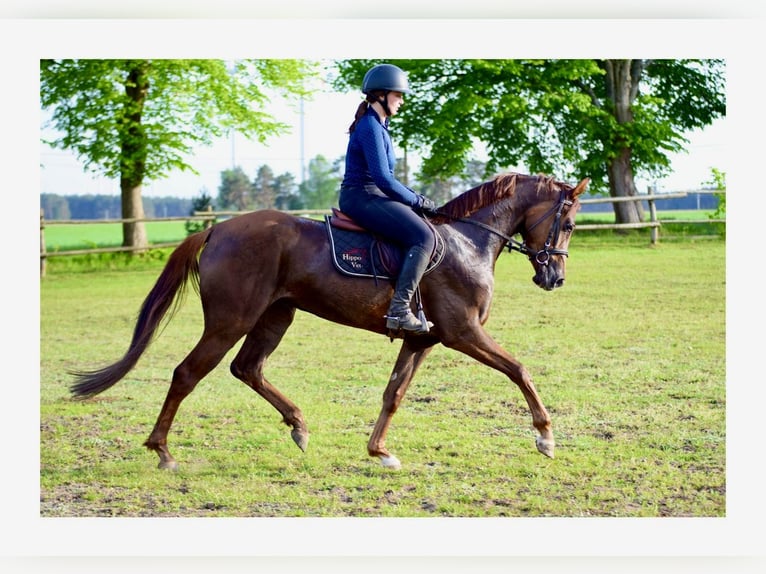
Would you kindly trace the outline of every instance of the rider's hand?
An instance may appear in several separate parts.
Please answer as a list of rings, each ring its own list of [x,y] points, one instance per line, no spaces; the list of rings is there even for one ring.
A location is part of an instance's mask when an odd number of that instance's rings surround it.
[[[419,200],[418,204],[416,208],[419,212],[425,215],[433,215],[436,211],[436,207],[434,202],[430,199],[423,195],[419,195]]]

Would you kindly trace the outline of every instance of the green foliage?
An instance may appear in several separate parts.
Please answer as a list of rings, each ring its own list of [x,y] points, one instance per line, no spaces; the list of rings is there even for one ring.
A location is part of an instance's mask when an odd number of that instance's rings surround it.
[[[226,210],[236,210],[240,211],[273,208],[286,210],[303,208],[305,202],[292,174],[288,172],[275,176],[270,166],[266,164],[259,167],[252,182],[240,166],[221,172],[221,181],[217,201],[219,208]]]
[[[128,175],[154,180],[165,176],[173,169],[194,170],[186,158],[196,145],[207,144],[233,130],[263,142],[270,136],[283,133],[288,127],[263,111],[272,90],[283,96],[295,98],[305,93],[303,81],[315,73],[313,64],[296,60],[243,60],[230,63],[220,60],[40,60],[41,107],[52,110],[51,124],[62,136],[49,142],[51,146],[75,151],[87,168],[111,178],[119,178]],[[126,157],[126,147],[141,150],[138,155]],[[137,109],[139,95],[144,98]]]
[[[669,163],[668,154],[684,148],[683,132],[710,124],[716,118],[725,115],[725,66],[722,60],[419,60],[392,60],[408,72],[412,91],[391,127],[404,148],[412,146],[424,152],[423,177],[446,179],[463,171],[474,150],[474,142],[481,142],[488,155],[487,173],[494,173],[523,163],[528,171],[554,174],[563,179],[579,180],[584,174],[592,178],[591,191],[608,190],[607,172],[611,162],[627,149],[634,173],[656,176],[666,173]],[[340,89],[358,89],[365,71],[376,62],[371,60],[346,60],[337,62],[339,74],[335,85]],[[631,88],[623,93],[618,90],[624,85]]]
[[[725,193],[719,193],[715,194],[718,199],[718,206],[714,213],[710,215],[710,219],[725,219],[726,215],[726,173],[716,168],[712,168],[712,180],[707,183],[711,185],[716,189],[720,190]],[[725,238],[726,230],[726,225],[718,222],[717,226],[720,234]]]
[[[253,208],[258,209],[274,208],[276,204],[276,198],[277,192],[274,186],[276,179],[272,169],[267,165],[262,165],[257,172],[252,187],[252,204]]]
[[[303,81],[314,75],[314,65],[299,60],[240,60],[230,63],[219,60],[40,60],[40,94],[42,108],[53,110],[49,125],[62,135],[48,142],[53,147],[73,150],[88,169],[120,181],[122,217],[140,219],[144,216],[140,195],[143,181],[163,178],[174,169],[195,171],[187,160],[195,146],[206,145],[233,130],[263,142],[270,136],[283,133],[288,127],[263,110],[272,92],[295,98],[307,94]],[[123,224],[123,243],[127,246],[145,247],[146,237],[143,222]]]
[[[726,215],[726,173],[716,168],[711,168],[712,179],[706,183],[712,186],[716,189],[720,190],[724,193],[719,193],[715,194],[718,199],[718,206],[715,212],[711,216],[711,218],[724,218]]]
[[[212,207],[212,197],[208,194],[206,189],[202,189],[198,197],[193,198],[192,205],[189,215],[194,215],[195,212],[199,212],[206,211]],[[187,234],[190,235],[203,230],[206,226],[215,223],[196,220],[187,220],[184,224],[184,228]]]
[[[453,198],[457,195],[478,185],[486,181],[489,177],[486,170],[486,164],[477,160],[468,160],[463,172],[459,175],[452,176],[448,178],[443,178],[439,177],[429,178],[425,183],[420,184],[419,191],[436,202],[439,205],[445,203]]]
[[[275,193],[275,201],[274,208],[282,210],[292,210],[304,207],[304,203],[299,193],[299,188],[295,181],[294,175],[288,171],[275,177],[272,183]]]
[[[233,168],[225,170],[221,172],[221,182],[219,186],[217,202],[219,208],[226,210],[244,210],[250,208],[253,189],[253,185],[241,167],[237,166]]]
[[[309,162],[307,179],[299,187],[299,192],[303,202],[303,207],[307,209],[328,209],[337,205],[340,186],[342,180],[341,171],[341,160],[331,163],[323,156],[319,155]]]

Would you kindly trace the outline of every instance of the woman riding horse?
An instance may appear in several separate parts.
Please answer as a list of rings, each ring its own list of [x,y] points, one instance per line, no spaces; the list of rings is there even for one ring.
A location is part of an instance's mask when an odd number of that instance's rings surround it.
[[[386,327],[391,330],[428,332],[430,327],[412,314],[411,301],[435,248],[435,238],[431,229],[421,215],[435,208],[431,200],[403,185],[394,175],[395,157],[388,129],[389,119],[396,114],[403,101],[404,94],[409,92],[408,79],[402,69],[390,64],[381,64],[373,67],[365,75],[361,89],[367,98],[358,106],[354,121],[349,128],[350,134],[346,156],[345,173],[340,192],[339,205],[343,211],[368,230],[402,247],[406,253],[386,317]]]

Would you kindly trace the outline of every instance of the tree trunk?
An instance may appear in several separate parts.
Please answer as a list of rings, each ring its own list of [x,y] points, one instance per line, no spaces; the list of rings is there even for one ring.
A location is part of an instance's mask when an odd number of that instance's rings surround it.
[[[607,166],[611,197],[632,197],[637,195],[630,158],[630,149],[623,149],[618,156],[612,159]],[[643,207],[641,202],[637,201],[629,202],[614,202],[615,220],[618,223],[635,223],[643,221]]]
[[[121,182],[121,197],[122,217],[126,219],[134,218],[141,219],[145,218],[141,194],[142,189],[141,185],[133,185],[122,177]],[[123,246],[138,247],[148,247],[148,239],[144,222],[126,222],[122,224],[123,232]]]
[[[640,60],[605,60],[607,98],[611,101],[613,114],[618,124],[628,127],[633,121],[632,104],[638,94],[639,83],[644,69],[644,62]],[[616,155],[609,160],[607,167],[611,197],[627,197],[636,195],[636,190],[631,162],[631,150],[629,141],[623,136],[617,136],[611,147],[617,151]],[[634,202],[617,202],[613,204],[617,223],[635,223],[643,220],[643,207],[640,201]]]
[[[121,195],[122,217],[126,219],[144,217],[144,213],[141,195],[143,178],[145,173],[147,148],[146,134],[142,122],[142,114],[149,87],[148,72],[149,62],[145,60],[137,60],[129,71],[125,83],[125,90],[127,98],[124,113],[124,125],[121,135],[121,179],[120,183]],[[148,241],[144,222],[123,222],[123,246],[148,248]]]

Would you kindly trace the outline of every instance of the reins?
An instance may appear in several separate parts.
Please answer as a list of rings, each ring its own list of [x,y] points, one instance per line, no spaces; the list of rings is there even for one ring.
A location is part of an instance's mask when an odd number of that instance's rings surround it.
[[[502,238],[509,253],[515,250],[542,265],[548,265],[551,255],[560,255],[568,257],[568,251],[564,249],[551,248],[551,245],[557,242],[560,231],[560,224],[564,206],[571,206],[573,202],[566,199],[565,192],[561,191],[558,203],[545,212],[540,218],[528,228],[527,232],[532,230],[543,221],[549,217],[552,212],[556,211],[556,215],[543,248],[536,252],[528,247],[525,242],[521,242],[485,223],[464,217],[455,216],[436,210],[433,214],[449,219],[474,225],[486,230]]]

